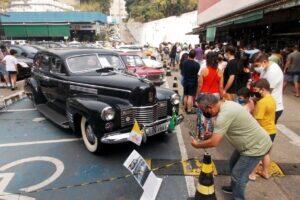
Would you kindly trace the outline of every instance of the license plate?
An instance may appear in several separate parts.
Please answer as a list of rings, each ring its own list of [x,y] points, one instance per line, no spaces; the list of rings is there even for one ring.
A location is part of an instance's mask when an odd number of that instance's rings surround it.
[[[167,122],[151,127],[147,128],[146,132],[147,136],[151,136],[159,133],[164,132],[168,130],[168,127],[169,123]]]

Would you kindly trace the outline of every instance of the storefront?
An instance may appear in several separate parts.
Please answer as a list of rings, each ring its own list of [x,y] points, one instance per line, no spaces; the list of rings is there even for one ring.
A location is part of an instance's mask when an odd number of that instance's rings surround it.
[[[280,1],[249,1],[248,7],[242,4],[243,0],[241,0],[239,5],[230,8],[231,13],[228,13],[225,9],[230,9],[221,5],[229,1],[220,1],[210,7],[201,13],[198,14],[198,24],[202,31],[198,32],[201,41],[212,42],[228,42],[237,45],[247,45],[254,42],[265,48],[272,48],[270,47],[280,48],[296,44],[300,44],[300,0]],[[204,13],[207,12],[211,13],[215,9],[219,9],[219,6],[223,8],[223,15],[219,14],[219,18],[212,18],[212,16]]]
[[[91,40],[96,34],[100,34],[101,27],[107,23],[107,16],[101,13],[95,12],[10,12],[5,16],[1,16],[2,26],[4,33],[6,39],[22,39],[37,40],[44,39],[59,40],[69,38],[75,38]]]

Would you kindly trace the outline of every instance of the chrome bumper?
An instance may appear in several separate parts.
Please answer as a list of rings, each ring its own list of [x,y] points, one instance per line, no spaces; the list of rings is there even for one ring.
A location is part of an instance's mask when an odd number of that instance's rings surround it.
[[[119,132],[115,132],[107,133],[101,138],[101,142],[107,144],[116,144],[128,142],[129,134],[130,136],[131,131],[129,132],[123,132],[125,133]],[[164,119],[158,120],[152,123],[144,125],[143,129],[144,128],[151,127],[159,124],[167,122],[171,120],[171,118],[169,115],[168,117]],[[182,115],[179,115],[177,116],[176,125],[178,125],[182,122],[184,118]]]

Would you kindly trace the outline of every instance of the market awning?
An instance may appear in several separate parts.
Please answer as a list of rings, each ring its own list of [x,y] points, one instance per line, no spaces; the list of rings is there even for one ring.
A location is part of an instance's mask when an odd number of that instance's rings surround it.
[[[198,35],[203,31],[206,29],[203,27],[198,27],[196,28],[192,28],[194,29],[190,32],[186,33],[186,35]]]
[[[4,32],[6,37],[63,37],[70,36],[70,26],[67,24],[62,24],[58,25],[3,25]]]
[[[263,18],[263,11],[261,10],[259,11],[258,11],[247,14],[239,16],[233,19],[234,24],[239,24],[249,22],[255,21]]]
[[[214,41],[215,39],[216,31],[216,27],[207,27],[206,34],[206,41],[211,42],[209,41]]]

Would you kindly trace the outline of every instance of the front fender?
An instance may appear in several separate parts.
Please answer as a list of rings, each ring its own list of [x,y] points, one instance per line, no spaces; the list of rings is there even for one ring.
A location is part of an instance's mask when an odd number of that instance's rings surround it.
[[[104,128],[104,123],[105,123],[101,118],[101,112],[104,108],[109,106],[109,105],[96,99],[97,98],[81,98],[77,97],[79,98],[71,98],[67,99],[67,109],[69,121],[71,126],[73,130],[75,130],[77,125],[78,121],[76,121],[76,116],[84,116],[87,120],[92,126],[96,133],[103,132]]]

